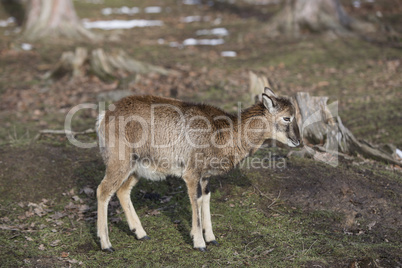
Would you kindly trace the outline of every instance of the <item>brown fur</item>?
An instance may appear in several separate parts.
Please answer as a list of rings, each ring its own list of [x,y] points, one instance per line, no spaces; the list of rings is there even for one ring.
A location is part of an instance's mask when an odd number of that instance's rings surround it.
[[[169,175],[181,176],[186,183],[193,213],[193,220],[191,234],[194,239],[194,247],[204,250],[207,242],[216,243],[212,228],[209,206],[210,194],[208,187],[208,177],[229,171],[244,158],[253,153],[268,139],[276,139],[284,143],[297,146],[300,138],[296,120],[286,123],[283,118],[294,118],[294,107],[288,99],[276,97],[272,91],[266,89],[263,95],[263,102],[259,102],[242,112],[240,116],[227,113],[220,109],[209,105],[188,103],[173,99],[150,96],[132,96],[124,98],[115,104],[115,109],[107,111],[104,117],[100,117],[97,127],[102,155],[106,165],[106,174],[97,191],[98,205],[98,235],[101,240],[101,249],[112,250],[107,231],[107,205],[112,195],[116,192],[126,214],[129,226],[136,234],[138,239],[148,238],[141,224],[130,199],[130,191],[141,176],[157,181]],[[205,232],[205,241],[202,232],[203,228]],[[135,115],[134,120],[127,120]]]

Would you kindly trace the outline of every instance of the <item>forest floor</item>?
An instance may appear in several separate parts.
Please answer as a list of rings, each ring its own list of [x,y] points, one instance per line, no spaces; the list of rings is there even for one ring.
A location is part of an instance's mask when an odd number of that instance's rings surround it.
[[[299,40],[269,39],[264,31],[269,19],[279,7],[274,4],[256,5],[245,2],[185,5],[193,1],[154,0],[148,1],[74,1],[78,15],[89,20],[124,19],[162,20],[165,25],[112,31],[93,30],[105,36],[105,40],[97,43],[76,43],[68,40],[32,43],[32,50],[24,50],[14,23],[0,29],[0,229],[0,267],[61,267],[65,266],[112,267],[130,266],[183,267],[247,266],[258,267],[402,267],[402,167],[388,165],[356,156],[351,160],[340,159],[336,168],[310,159],[286,158],[289,148],[264,148],[238,168],[211,181],[212,198],[211,205],[213,226],[220,247],[208,246],[208,252],[203,253],[193,250],[190,235],[191,213],[184,182],[176,177],[161,182],[139,181],[131,196],[144,228],[152,240],[139,242],[130,232],[118,200],[113,198],[109,207],[109,229],[111,241],[116,252],[109,254],[101,252],[96,234],[96,199],[94,192],[103,177],[105,168],[97,148],[84,149],[73,146],[64,136],[46,135],[35,138],[41,129],[62,130],[67,112],[77,104],[107,102],[125,94],[151,94],[213,104],[234,113],[239,101],[249,105],[249,70],[267,76],[278,94],[291,96],[301,91],[339,101],[339,116],[356,137],[378,145],[391,143],[402,150],[402,52],[400,43],[393,41],[367,41],[357,37],[309,36]],[[77,46],[108,49],[121,48],[135,59],[177,71],[169,76],[148,74],[105,82],[92,75],[73,79],[67,76],[45,81],[43,75],[54,66],[64,51],[74,51]],[[402,7],[398,1],[363,2],[360,8],[354,8],[350,2],[343,1],[348,12],[360,18],[372,20],[381,12],[380,20],[401,33]],[[86,109],[73,116],[72,126],[76,132],[94,127],[98,110]],[[102,15],[101,10],[106,7],[121,7],[125,5],[140,7],[140,13],[133,15]],[[180,46],[188,38],[224,39],[224,43],[216,46]],[[196,36],[197,30],[224,28],[230,33],[226,36]],[[256,158],[264,160],[270,168],[259,169],[247,164]],[[161,6],[161,13],[145,13],[148,6]],[[78,136],[81,141],[92,142],[96,139],[94,135]],[[188,23],[183,20],[188,16],[199,16],[200,21]],[[222,57],[222,51],[236,51],[237,57]],[[10,16],[0,9],[0,21]]]

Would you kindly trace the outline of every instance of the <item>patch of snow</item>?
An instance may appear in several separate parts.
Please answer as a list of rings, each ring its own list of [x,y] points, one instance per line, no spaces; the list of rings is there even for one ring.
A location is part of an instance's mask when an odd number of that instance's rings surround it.
[[[170,42],[169,45],[171,47],[180,47],[183,45],[181,45],[177,42]]]
[[[125,14],[129,15],[138,14],[140,11],[141,10],[137,7],[132,7],[130,8],[126,6],[122,6],[124,7],[116,8],[103,8],[101,11],[101,12],[103,15],[120,14]]]
[[[145,13],[161,13],[162,9],[161,7],[157,6],[151,6],[147,7],[144,9]]]
[[[146,27],[159,26],[163,26],[163,22],[159,20],[142,20],[139,19],[135,20],[119,20],[97,21],[92,21],[84,20],[82,21],[85,28],[89,29],[93,28],[104,29],[102,30],[124,29],[128,29],[136,27]]]
[[[222,51],[221,54],[222,57],[236,57],[237,55],[238,54],[234,51]]]
[[[183,46],[203,45],[210,45],[212,46],[224,44],[224,40],[222,39],[198,39],[190,38],[183,41]]]
[[[260,5],[269,5],[278,4],[282,1],[278,0],[254,0],[252,1],[245,1],[248,2],[249,4]]]
[[[399,158],[402,158],[402,151],[401,150],[397,148],[396,150],[396,154],[397,154]]]
[[[200,5],[201,3],[201,1],[199,0],[182,0],[182,3],[186,5]]]
[[[86,3],[99,4],[104,4],[104,0],[85,0]]]
[[[353,1],[353,6],[356,8],[360,8],[361,6],[361,2],[358,0],[357,1]]]
[[[180,19],[180,21],[185,23],[198,22],[202,20],[202,17],[200,16],[186,16],[188,17],[184,17]]]
[[[6,20],[0,20],[0,27],[6,27],[10,24],[16,23],[14,22],[16,21],[14,17],[10,17]]]
[[[212,19],[208,16],[204,16],[204,17],[196,15],[194,16],[190,16],[182,17],[180,20],[181,22],[186,23],[198,22],[202,21],[206,22],[211,20]]]
[[[182,48],[185,46],[205,45],[209,45],[214,46],[224,44],[224,40],[222,39],[198,39],[191,38],[183,40],[183,43],[174,42],[170,42],[169,45],[171,47],[175,47]]]
[[[21,46],[22,49],[27,51],[32,50],[33,46],[30,44],[26,43],[22,43]]]
[[[222,18],[216,18],[213,22],[214,25],[220,25],[222,22]]]
[[[111,15],[113,13],[113,9],[111,8],[103,8],[101,11],[102,14],[105,15]]]
[[[215,29],[207,30],[200,30],[196,31],[196,35],[210,35],[227,36],[229,34],[228,30],[224,28],[213,28]]]

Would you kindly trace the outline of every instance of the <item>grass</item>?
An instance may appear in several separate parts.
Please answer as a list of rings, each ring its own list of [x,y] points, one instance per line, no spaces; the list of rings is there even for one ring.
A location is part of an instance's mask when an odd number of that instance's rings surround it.
[[[61,227],[55,224],[49,224],[46,217],[41,218],[35,217],[26,223],[45,227],[30,233],[16,235],[12,232],[8,232],[1,237],[3,248],[8,250],[2,252],[3,266],[21,266],[25,264],[35,265],[34,260],[51,256],[59,260],[76,260],[86,266],[95,267],[108,265],[109,266],[134,265],[163,267],[168,266],[184,267],[193,266],[200,267],[204,265],[209,267],[224,266],[235,267],[249,265],[260,267],[266,266],[285,267],[297,267],[312,261],[330,265],[334,258],[352,259],[367,255],[373,258],[373,252],[379,248],[396,250],[396,246],[385,243],[369,245],[364,241],[364,237],[351,237],[341,234],[335,235],[326,231],[318,231],[311,227],[316,220],[325,221],[336,221],[338,216],[334,216],[331,212],[317,212],[309,217],[299,211],[267,217],[253,206],[238,205],[239,197],[235,196],[228,202],[235,202],[235,206],[228,209],[226,202],[213,202],[212,210],[214,214],[213,219],[216,234],[221,245],[217,247],[208,246],[208,253],[201,253],[192,249],[191,240],[187,236],[187,232],[190,225],[188,221],[190,214],[175,213],[170,215],[164,212],[155,216],[144,216],[147,206],[137,210],[146,229],[152,240],[144,242],[136,240],[133,235],[129,233],[126,223],[110,224],[110,234],[113,245],[117,251],[112,254],[106,254],[100,251],[97,244],[95,225],[77,222],[72,226],[68,218],[63,218]],[[246,195],[240,200],[244,203],[254,204],[262,201],[254,195]],[[176,224],[172,223],[172,218],[183,217],[183,222]],[[61,258],[64,251],[69,253],[68,258]],[[46,248],[42,251],[38,250],[42,244]],[[283,206],[275,209],[284,210]],[[58,241],[57,246],[50,246]]]
[[[124,216],[118,203],[111,204],[109,223],[111,243],[117,251],[112,254],[101,253],[96,232],[96,198],[79,191],[87,186],[94,190],[103,177],[104,168],[97,150],[78,150],[61,137],[45,137],[36,143],[32,139],[40,129],[63,129],[65,113],[39,103],[37,109],[50,110],[38,119],[31,118],[32,110],[1,113],[0,146],[0,267],[59,267],[63,266],[104,267],[142,266],[147,267],[278,267],[349,266],[353,261],[395,266],[399,261],[401,231],[380,228],[369,232],[367,225],[372,223],[362,216],[354,220],[358,226],[353,229],[344,227],[346,215],[339,209],[308,207],[303,204],[293,204],[283,191],[289,186],[293,196],[300,194],[298,187],[317,179],[316,191],[327,187],[327,193],[337,195],[330,203],[337,203],[342,196],[338,188],[319,184],[323,181],[344,178],[339,182],[346,185],[367,177],[359,192],[371,187],[384,195],[374,200],[393,200],[381,219],[390,219],[398,209],[400,174],[372,162],[355,166],[350,163],[341,163],[337,168],[329,168],[310,159],[285,159],[286,149],[271,149],[272,154],[286,161],[286,168],[266,171],[242,167],[212,180],[212,220],[219,247],[209,246],[207,254],[193,250],[189,234],[191,226],[191,212],[184,182],[175,178],[160,182],[141,181],[134,189],[131,196],[143,225],[152,241],[139,241],[130,233]],[[381,47],[356,39],[325,40],[314,37],[297,41],[271,40],[264,35],[264,24],[256,18],[240,19],[227,10],[210,9],[206,10],[176,4],[175,0],[162,5],[173,6],[171,12],[151,15],[142,13],[136,17],[117,16],[122,19],[134,18],[159,19],[161,15],[171,18],[192,14],[207,15],[213,20],[223,16],[223,26],[231,32],[224,45],[217,47],[191,47],[179,49],[157,44],[158,38],[164,38],[167,43],[193,37],[198,29],[216,27],[209,22],[187,24],[178,28],[170,21],[162,28],[128,30],[118,34],[121,41],[87,45],[94,48],[101,46],[107,49],[122,48],[136,59],[167,67],[184,66],[194,74],[181,94],[185,99],[215,104],[230,112],[238,101],[249,97],[246,71],[251,70],[267,75],[274,83],[276,92],[290,95],[304,90],[314,95],[325,95],[339,100],[341,120],[360,139],[366,139],[375,143],[392,143],[401,149],[401,88],[400,67],[393,70],[389,66],[390,61],[402,59],[401,51],[393,48]],[[5,52],[0,63],[1,74],[0,93],[4,94],[10,88],[21,93],[33,87],[47,87],[52,90],[52,85],[39,79],[43,73],[36,66],[53,65],[64,51],[73,51],[77,44],[70,42],[63,44],[37,43],[33,51],[14,55],[8,45],[16,42],[6,35],[1,45]],[[135,5],[129,0],[107,1],[103,5],[75,2],[80,18],[105,19],[99,12],[101,8]],[[78,131],[94,127],[95,119],[88,109],[76,114],[73,121],[73,130]],[[40,217],[33,211],[43,198],[48,199],[42,207],[50,211]],[[223,58],[219,56],[222,50],[235,50],[239,55],[235,58]],[[135,6],[142,7],[161,4],[157,1],[136,1]],[[313,203],[319,198],[313,195],[302,198]],[[88,100],[95,102],[97,91],[90,92]],[[255,156],[262,158],[268,153],[261,149]],[[88,210],[83,215],[78,208],[88,204]],[[162,196],[171,196],[170,201],[161,204]],[[57,220],[55,212],[66,214]],[[84,136],[84,140],[93,140],[94,136]],[[297,176],[292,185],[285,183]],[[23,101],[29,100],[15,95]],[[25,70],[24,76],[18,75]]]
[[[319,209],[307,211],[302,207],[294,207],[272,191],[271,184],[263,184],[264,177],[260,171],[236,169],[225,176],[215,178],[211,181],[213,190],[211,208],[214,231],[221,246],[208,246],[208,253],[202,253],[193,249],[189,234],[191,226],[191,212],[184,182],[177,178],[170,178],[166,181],[156,182],[141,180],[134,189],[131,196],[135,207],[145,229],[152,239],[148,241],[138,241],[130,231],[116,198],[113,198],[109,213],[109,229],[111,242],[117,251],[112,254],[101,252],[96,234],[95,214],[96,208],[95,197],[86,195],[79,190],[89,184],[93,190],[102,178],[104,172],[100,162],[79,153],[78,162],[86,164],[74,169],[75,182],[70,188],[66,188],[58,200],[47,200],[42,207],[48,212],[41,216],[36,215],[26,216],[36,208],[41,201],[16,203],[11,197],[2,201],[0,209],[0,218],[2,225],[7,227],[0,236],[0,257],[2,266],[8,267],[19,266],[65,266],[69,264],[93,267],[139,265],[147,267],[216,267],[220,266],[235,267],[295,267],[316,265],[336,267],[340,261],[344,264],[356,260],[381,258],[381,251],[391,255],[398,251],[399,241],[377,241],[368,231],[360,235],[345,233],[340,227],[344,219],[343,213],[331,210]],[[313,160],[305,160],[290,161],[287,165],[300,165],[307,169],[310,165],[316,165]],[[88,205],[88,211],[81,215],[71,205]],[[162,203],[164,195],[172,197],[168,202]],[[264,153],[260,150],[256,157],[265,157]],[[54,217],[58,213],[65,214],[60,218]],[[274,150],[275,154],[285,153],[280,150]],[[65,146],[66,153],[72,150]],[[38,175],[46,178],[46,173]],[[260,188],[256,192],[255,184]]]

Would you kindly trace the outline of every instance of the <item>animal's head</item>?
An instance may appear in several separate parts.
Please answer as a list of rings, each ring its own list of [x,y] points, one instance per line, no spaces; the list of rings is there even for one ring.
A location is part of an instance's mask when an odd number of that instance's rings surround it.
[[[277,97],[274,92],[270,89],[266,87],[262,96],[262,102],[265,107],[268,111],[271,118],[271,122],[273,125],[273,129],[271,133],[272,137],[271,138],[276,140],[291,147],[296,147],[300,145],[301,138],[299,130],[295,113],[296,113],[296,109],[292,103],[288,98],[281,97]]]

